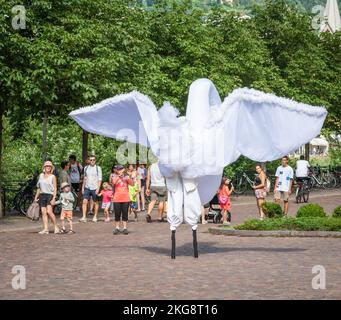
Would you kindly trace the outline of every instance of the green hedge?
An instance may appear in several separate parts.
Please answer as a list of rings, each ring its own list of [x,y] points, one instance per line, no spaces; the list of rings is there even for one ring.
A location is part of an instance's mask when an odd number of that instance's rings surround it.
[[[341,218],[341,206],[338,206],[338,207],[334,209],[332,216],[335,218]]]
[[[297,212],[297,218],[310,217],[325,217],[326,215],[325,211],[324,210],[320,205],[316,204],[308,204],[299,208]]]
[[[270,202],[264,202],[262,206],[263,211],[267,218],[278,218],[283,216],[283,212],[281,207],[279,204]]]
[[[263,220],[251,219],[246,221],[242,224],[235,227],[235,229],[242,230],[286,230],[309,231],[341,231],[341,219],[332,217],[326,217],[300,218],[288,217],[290,218],[267,219]]]

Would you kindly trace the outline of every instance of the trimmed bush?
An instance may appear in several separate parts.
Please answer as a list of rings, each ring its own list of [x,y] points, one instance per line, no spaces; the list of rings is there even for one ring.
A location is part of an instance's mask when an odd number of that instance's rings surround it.
[[[338,207],[334,209],[332,216],[336,218],[341,218],[341,206],[338,206]]]
[[[263,211],[267,218],[278,218],[283,216],[283,214],[281,206],[279,204],[270,202],[264,202],[262,206]]]
[[[242,224],[234,227],[238,230],[262,230],[266,231],[279,230],[285,230],[308,231],[341,231],[341,218],[326,217],[300,218],[288,217],[290,218],[267,219],[263,220],[251,219],[246,221]]]
[[[326,215],[323,208],[320,205],[316,204],[308,204],[299,208],[299,209],[297,212],[297,218],[301,218],[305,217],[309,218],[318,217],[325,217]]]

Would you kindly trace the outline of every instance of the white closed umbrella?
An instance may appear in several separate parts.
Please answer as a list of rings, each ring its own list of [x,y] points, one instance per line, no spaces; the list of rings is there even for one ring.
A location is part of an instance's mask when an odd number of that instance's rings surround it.
[[[333,33],[341,30],[341,22],[339,10],[337,0],[327,0],[327,1],[323,16],[323,20],[321,24],[320,31],[322,32],[326,32],[328,31]]]

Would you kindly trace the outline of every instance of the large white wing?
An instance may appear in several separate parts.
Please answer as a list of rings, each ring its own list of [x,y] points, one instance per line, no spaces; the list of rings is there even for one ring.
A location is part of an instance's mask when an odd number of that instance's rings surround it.
[[[277,96],[252,89],[243,88],[234,90],[224,101],[219,109],[213,110],[217,124],[223,122],[224,134],[224,157],[224,164],[227,165],[236,160],[239,155],[243,155],[255,161],[263,162],[277,159],[285,155],[298,149],[299,147],[308,142],[319,134],[327,114],[326,108],[320,107],[315,107],[305,104],[296,102],[290,99],[278,97]]]
[[[308,142],[319,134],[327,114],[325,108],[312,106],[252,89],[243,88],[234,90],[224,101],[221,105],[218,106],[219,96],[212,82],[207,79],[199,79],[192,84],[189,99],[193,103],[187,106],[189,109],[186,116],[191,124],[192,130],[195,134],[193,146],[192,164],[180,173],[185,177],[197,179],[199,192],[202,203],[209,201],[217,190],[224,167],[234,162],[242,155],[259,162],[271,161],[279,158],[297,149],[302,145]]]
[[[159,119],[158,113],[152,101],[146,96],[136,91],[126,94],[118,95],[100,102],[92,106],[81,108],[70,113],[70,116],[85,130],[89,132],[120,140],[127,141],[133,143],[138,143],[151,148],[154,154],[158,156],[159,150],[159,139],[158,135]]]

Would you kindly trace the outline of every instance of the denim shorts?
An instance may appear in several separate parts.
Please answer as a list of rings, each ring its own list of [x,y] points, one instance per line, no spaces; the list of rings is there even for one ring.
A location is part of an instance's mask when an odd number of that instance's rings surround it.
[[[83,199],[90,200],[91,196],[93,200],[93,201],[97,202],[98,201],[98,197],[96,193],[96,190],[92,190],[85,188],[84,191],[83,195]]]
[[[136,209],[134,210],[138,209],[138,203],[136,202],[132,202],[132,200],[129,204],[129,205],[131,209]]]

